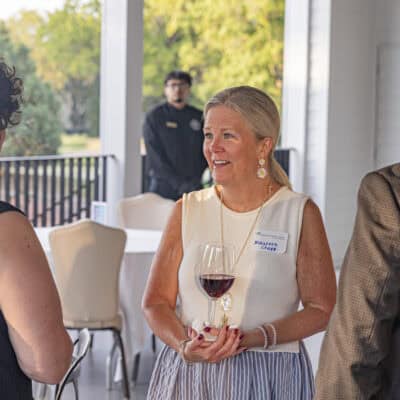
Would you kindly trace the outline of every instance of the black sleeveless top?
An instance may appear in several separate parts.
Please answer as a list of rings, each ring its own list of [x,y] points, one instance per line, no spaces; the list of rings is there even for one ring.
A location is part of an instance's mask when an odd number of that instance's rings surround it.
[[[18,364],[16,356],[8,335],[8,326],[0,309],[0,400],[32,400],[32,391],[30,379],[23,373]],[[11,211],[23,212],[7,203],[0,201],[0,213]]]

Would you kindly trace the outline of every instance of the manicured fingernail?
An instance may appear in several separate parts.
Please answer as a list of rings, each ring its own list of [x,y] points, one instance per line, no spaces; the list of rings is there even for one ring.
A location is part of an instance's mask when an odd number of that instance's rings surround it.
[[[239,331],[239,329],[235,328],[234,330],[234,334],[237,335]]]
[[[244,338],[244,334],[241,334],[239,337],[240,341],[241,340]]]
[[[248,348],[246,346],[243,350],[243,352],[249,351],[248,350]]]
[[[204,330],[206,332],[210,332],[211,331],[211,327],[205,327]]]
[[[201,333],[198,337],[198,340],[202,340],[204,337]]]
[[[230,330],[229,329],[229,325],[226,325],[225,328],[226,331]]]

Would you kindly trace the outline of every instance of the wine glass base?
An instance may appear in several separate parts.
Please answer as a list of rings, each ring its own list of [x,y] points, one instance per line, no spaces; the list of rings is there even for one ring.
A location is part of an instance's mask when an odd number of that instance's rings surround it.
[[[203,334],[204,338],[205,341],[208,342],[215,342],[217,340],[217,336],[215,336],[211,334],[204,331],[200,332]]]

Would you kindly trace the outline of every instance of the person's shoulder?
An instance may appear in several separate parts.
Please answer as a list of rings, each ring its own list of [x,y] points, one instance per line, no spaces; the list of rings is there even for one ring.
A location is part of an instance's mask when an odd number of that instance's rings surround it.
[[[302,202],[306,201],[310,199],[309,196],[304,193],[294,191],[294,190],[286,186],[282,186],[276,194],[276,201],[281,202]]]
[[[400,185],[400,163],[396,163],[370,172],[368,173],[362,178],[360,186],[362,188],[369,188],[373,189],[374,188],[378,189],[378,187],[382,186],[396,186]]]
[[[31,223],[22,211],[6,202],[0,202],[0,252],[4,251],[4,246],[7,247],[9,242],[14,242],[22,238],[30,238],[34,233]]]
[[[362,180],[363,182],[367,182],[377,180],[381,180],[383,179],[389,181],[393,181],[391,180],[398,181],[400,178],[400,163],[396,163],[370,172],[365,175]]]
[[[374,203],[383,207],[387,207],[388,204],[400,204],[400,162],[368,173],[362,178],[359,189],[358,196],[359,201],[363,202]]]
[[[192,113],[197,116],[201,119],[203,114],[203,111],[191,105],[187,105],[186,108],[186,110]]]
[[[17,212],[21,214],[24,214],[20,209],[14,206],[7,202],[1,201],[0,202],[0,215],[1,213],[10,212]]]
[[[151,117],[158,114],[162,112],[166,109],[167,105],[167,104],[165,101],[154,106],[148,111],[146,113],[146,118]]]
[[[183,202],[200,203],[202,203],[210,201],[214,201],[216,197],[214,186],[211,187],[191,192],[189,193],[185,193],[183,196]]]

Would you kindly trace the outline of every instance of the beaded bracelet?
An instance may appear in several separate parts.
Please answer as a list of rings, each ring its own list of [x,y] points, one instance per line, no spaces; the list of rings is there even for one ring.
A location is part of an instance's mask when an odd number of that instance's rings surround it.
[[[270,323],[266,325],[266,327],[270,327],[272,332],[272,341],[271,345],[274,346],[277,344],[277,334],[275,326],[271,323]]]
[[[257,326],[257,330],[258,328],[262,333],[264,337],[264,344],[263,348],[266,349],[267,349],[269,344],[268,341],[268,336],[266,331],[263,325],[259,325],[261,326]]]
[[[181,341],[180,340],[179,347],[179,354],[183,361],[188,364],[192,364],[192,362],[186,358],[185,354],[184,353],[187,343],[191,341],[191,340],[192,339],[188,338]]]

